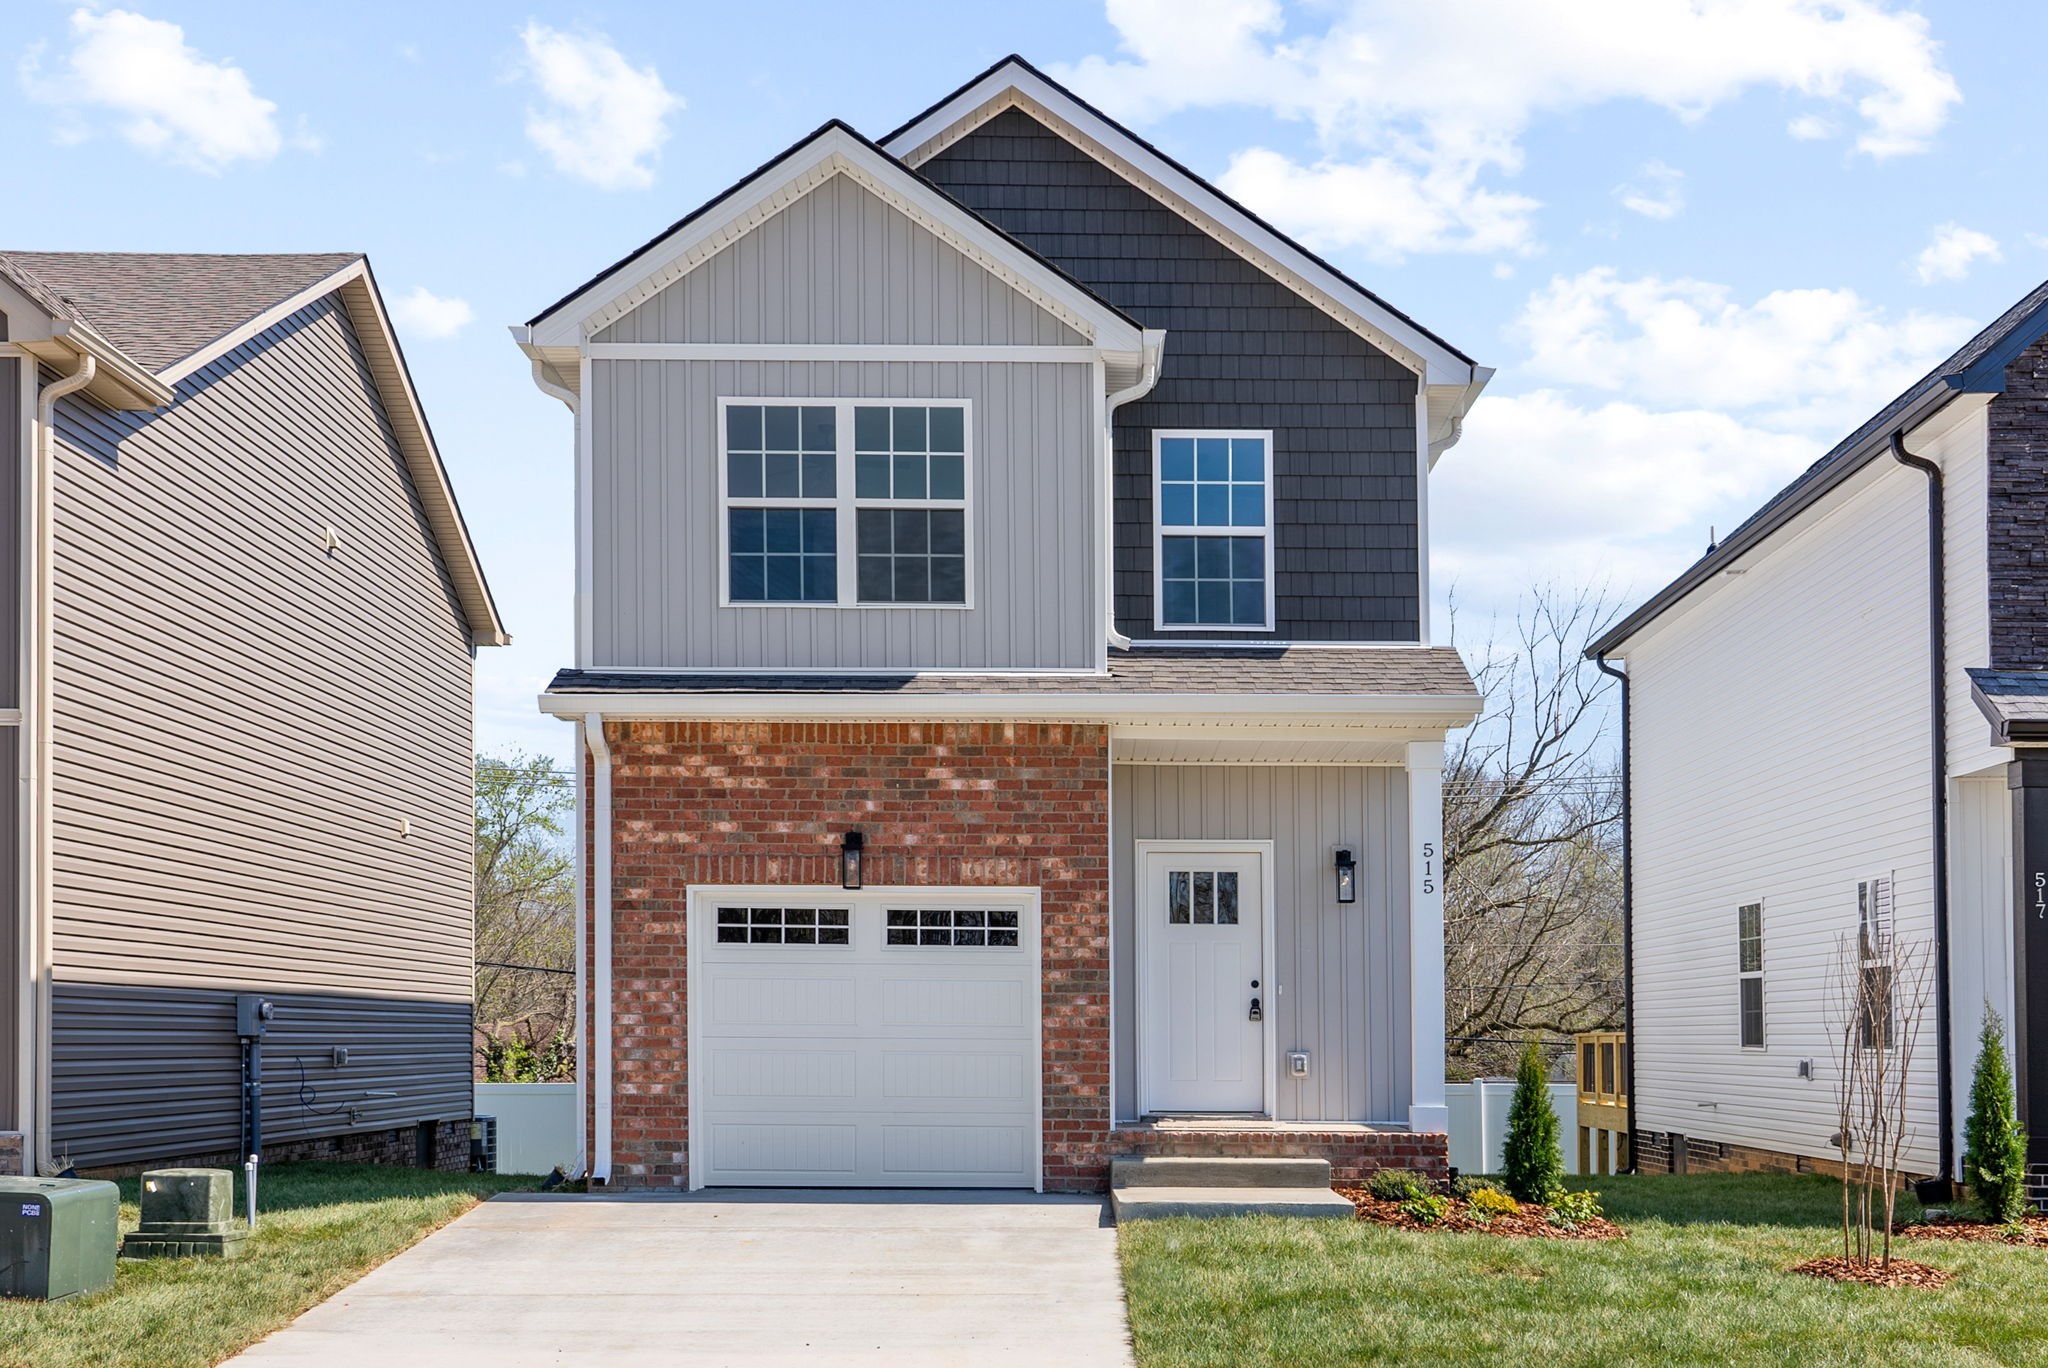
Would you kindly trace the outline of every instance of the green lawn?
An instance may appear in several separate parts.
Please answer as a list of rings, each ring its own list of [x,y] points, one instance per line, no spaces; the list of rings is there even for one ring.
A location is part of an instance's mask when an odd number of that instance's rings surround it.
[[[1121,1253],[1140,1367],[1453,1363],[1551,1367],[1622,1364],[1703,1366],[2048,1364],[2048,1250],[1954,1242],[1908,1242],[1906,1255],[1958,1274],[1943,1290],[1883,1289],[1825,1283],[1781,1271],[1808,1258],[1839,1253],[1839,1184],[1811,1177],[1703,1175],[1572,1180],[1599,1189],[1608,1213],[1631,1232],[1628,1241],[1593,1243],[1404,1233],[1364,1223],[1250,1218],[1137,1222],[1120,1230]]]
[[[121,1262],[115,1284],[101,1293],[50,1304],[0,1300],[0,1364],[22,1368],[207,1368],[289,1321],[493,1193],[535,1187],[535,1178],[441,1173],[408,1168],[331,1164],[278,1164],[265,1171],[257,1229],[239,1259]],[[121,1180],[123,1233],[138,1222],[137,1179]]]

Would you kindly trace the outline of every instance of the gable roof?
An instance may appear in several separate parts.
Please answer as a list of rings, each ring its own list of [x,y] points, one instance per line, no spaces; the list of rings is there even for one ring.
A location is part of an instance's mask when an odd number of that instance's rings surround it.
[[[145,409],[174,403],[173,385],[327,294],[338,294],[354,329],[476,645],[507,645],[507,635],[366,258],[360,253],[244,255],[0,251],[0,276],[60,324],[32,352],[46,361],[53,347],[132,372],[141,379],[124,380],[125,406]]]
[[[914,167],[1002,110],[1019,105],[1120,173],[1135,180],[1303,296],[1382,347],[1417,362],[1429,386],[1481,386],[1491,371],[1180,163],[1020,57],[1012,53],[879,140],[882,146]]]
[[[1870,463],[1888,454],[1891,436],[1918,427],[1961,393],[2003,393],[2006,366],[2048,331],[2048,282],[2043,282],[1807,468],[1678,577],[1619,622],[1588,649],[1588,657],[1613,652],[1711,578]]]
[[[702,263],[786,205],[833,175],[847,174],[1103,348],[1136,352],[1144,347],[1142,325],[1050,261],[923,180],[891,154],[836,118],[825,124],[539,312],[513,335],[529,352],[575,345],[575,330],[598,331]]]

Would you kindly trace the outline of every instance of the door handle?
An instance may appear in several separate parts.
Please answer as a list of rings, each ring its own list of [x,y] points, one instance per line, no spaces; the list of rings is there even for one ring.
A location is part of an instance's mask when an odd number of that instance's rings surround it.
[[[1257,1022],[1262,1020],[1262,1007],[1260,998],[1256,997],[1250,999],[1249,1012],[1249,1020]]]

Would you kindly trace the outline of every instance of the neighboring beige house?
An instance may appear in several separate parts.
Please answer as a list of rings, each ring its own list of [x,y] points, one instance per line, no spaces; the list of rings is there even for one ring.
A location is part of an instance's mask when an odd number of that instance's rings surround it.
[[[507,641],[366,260],[358,255],[228,256],[2,252],[0,266],[0,761],[20,776],[0,792],[0,1144],[43,1171],[234,1155],[244,1143],[237,994],[259,994],[276,1006],[265,1038],[264,1141],[274,1153],[455,1163],[467,1144],[470,1078],[473,650]]]

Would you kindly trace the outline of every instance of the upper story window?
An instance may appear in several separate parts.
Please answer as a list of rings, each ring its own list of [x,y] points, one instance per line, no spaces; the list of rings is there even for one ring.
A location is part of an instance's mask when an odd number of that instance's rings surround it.
[[[721,486],[725,506],[723,555],[727,604],[836,604],[844,606],[968,606],[971,475],[966,402],[776,401],[723,400]]]
[[[1155,581],[1155,624],[1158,628],[1233,631],[1269,631],[1273,623],[1273,571],[1271,433],[1267,431],[1159,431],[1154,433]]]

